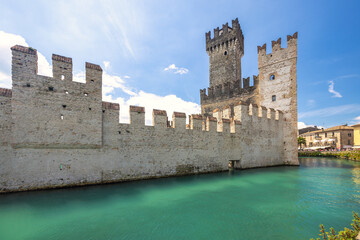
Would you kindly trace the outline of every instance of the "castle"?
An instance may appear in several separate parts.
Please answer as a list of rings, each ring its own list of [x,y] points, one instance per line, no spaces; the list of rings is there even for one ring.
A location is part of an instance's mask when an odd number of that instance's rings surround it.
[[[113,182],[201,173],[224,171],[231,167],[240,169],[281,165],[298,165],[297,154],[297,85],[296,72],[297,50],[297,33],[287,37],[287,48],[281,48],[281,39],[272,42],[272,53],[266,55],[266,44],[258,48],[259,75],[254,77],[254,83],[252,87],[248,78],[241,79],[241,58],[244,53],[244,38],[237,18],[230,28],[227,23],[220,29],[215,29],[213,39],[210,33],[206,33],[206,50],[209,56],[210,66],[210,79],[208,91],[200,89],[202,113],[189,116],[189,128],[186,127],[186,114],[177,112],[173,113],[171,122],[168,121],[166,111],[153,109],[153,126],[145,126],[145,108],[138,106],[130,106],[130,124],[119,123],[119,104],[102,101],[102,68],[98,65],[86,62],[86,83],[72,82],[72,58],[52,54],[53,77],[37,75],[37,50],[17,45],[12,48],[12,89],[0,89],[0,192],[7,192]]]

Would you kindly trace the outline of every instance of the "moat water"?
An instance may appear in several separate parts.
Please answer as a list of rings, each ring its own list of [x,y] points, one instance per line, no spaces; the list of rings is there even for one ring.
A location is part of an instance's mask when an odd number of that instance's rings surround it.
[[[204,175],[171,178],[75,188],[7,194],[0,195],[0,240],[44,239],[48,240],[55,239],[169,239],[277,239],[307,239],[318,236],[319,224],[323,223],[326,227],[334,226],[337,231],[349,225],[352,219],[352,210],[360,212],[360,163],[333,159],[313,158],[300,158],[301,167],[278,167],[238,171]]]

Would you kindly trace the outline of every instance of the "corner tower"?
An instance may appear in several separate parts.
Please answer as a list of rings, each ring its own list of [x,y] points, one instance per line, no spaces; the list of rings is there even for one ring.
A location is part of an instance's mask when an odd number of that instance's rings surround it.
[[[209,57],[209,86],[213,87],[217,85],[232,81],[233,82],[237,80],[241,79],[241,59],[244,54],[244,37],[237,18],[236,20],[232,20],[232,27],[228,27],[228,23],[224,24],[220,30],[218,26],[214,31],[214,36],[212,39],[210,31],[205,34],[206,38],[206,51]]]
[[[276,41],[272,41],[272,52],[266,55],[266,43],[262,46],[258,46],[259,87],[258,104],[268,107],[280,110],[284,113],[284,163],[291,165],[298,165],[297,150],[297,68],[297,40],[298,34],[296,31],[292,36],[288,35],[287,38],[287,48],[281,48],[281,37]]]

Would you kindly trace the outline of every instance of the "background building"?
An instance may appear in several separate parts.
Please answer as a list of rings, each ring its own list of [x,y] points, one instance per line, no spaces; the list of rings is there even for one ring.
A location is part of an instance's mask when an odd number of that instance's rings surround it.
[[[360,149],[360,124],[357,124],[352,126],[354,129],[354,144],[353,148]]]
[[[350,126],[344,125],[332,127],[331,128],[318,130],[301,134],[299,136],[306,138],[306,144],[305,149],[311,150],[324,149],[335,149],[340,150],[352,148],[354,144],[354,128]],[[360,130],[360,124],[359,127]]]
[[[310,127],[303,128],[298,130],[298,135],[304,134],[305,133],[314,131],[319,130],[320,130],[322,129],[316,126],[312,126]]]

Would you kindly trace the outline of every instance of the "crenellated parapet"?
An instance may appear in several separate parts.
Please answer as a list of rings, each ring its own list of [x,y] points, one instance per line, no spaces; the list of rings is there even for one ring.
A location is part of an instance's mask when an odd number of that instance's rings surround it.
[[[254,75],[252,78],[253,80],[253,84],[254,85],[250,86],[250,77],[246,78],[243,78],[242,81],[238,80],[234,82],[228,82],[209,87],[206,91],[206,89],[200,89],[200,92],[201,104],[204,104],[211,103],[218,100],[223,100],[232,98],[236,97],[240,97],[247,94],[251,93],[255,91],[259,83],[258,76]]]
[[[0,89],[0,96],[9,97],[13,96],[12,95],[12,90],[11,89],[1,88]]]
[[[296,49],[297,43],[298,33],[296,32],[292,35],[287,35],[287,46],[286,48],[282,48],[281,43],[281,38],[276,39],[278,40],[274,40],[271,42],[272,48],[272,52],[268,54],[267,55],[266,44],[257,47],[258,54],[259,60],[259,67],[261,67],[262,66],[264,61],[268,61],[272,59],[269,58],[274,58],[273,54],[277,54],[278,55],[283,54],[284,51],[290,52],[294,51],[294,46]]]
[[[214,29],[214,36],[212,37],[210,31],[205,34],[206,40],[206,51],[209,52],[217,51],[220,49],[224,49],[233,44],[237,41],[241,50],[243,56],[244,50],[244,38],[243,33],[237,18],[234,20],[232,20],[232,26],[230,27],[227,23],[223,24],[221,29],[218,27]]]
[[[103,117],[104,125],[108,126],[107,121],[112,121],[113,127],[111,128],[116,128],[117,125],[127,125],[132,128],[139,129],[146,127],[153,127],[158,130],[165,129],[173,129],[177,131],[212,132],[220,132],[224,133],[240,134],[240,127],[249,129],[254,128],[264,129],[264,126],[259,126],[259,123],[265,124],[283,124],[283,114],[281,111],[254,104],[250,104],[240,101],[234,106],[234,114],[232,117],[230,106],[220,109],[214,110],[213,115],[205,117],[200,114],[192,114],[188,116],[189,126],[186,130],[186,113],[174,112],[172,115],[172,124],[168,124],[167,112],[165,110],[153,109],[152,113],[153,117],[152,126],[145,126],[145,108],[138,106],[129,106],[130,118],[130,124],[119,123],[119,104],[107,102],[102,103],[103,110],[112,110],[114,113],[111,118],[107,117]],[[103,111],[103,114],[107,116],[107,111]],[[104,139],[108,138],[105,132]]]
[[[104,109],[119,110],[120,108],[119,104],[118,103],[104,102],[103,100],[102,104],[102,108]]]
[[[219,27],[214,30],[214,36],[212,37],[210,32],[206,32],[206,51],[209,57],[209,85],[210,87],[214,86],[228,82],[233,82],[237,80],[241,79],[241,59],[244,54],[244,37],[238,19],[232,20],[232,27],[229,26],[228,23],[224,24],[221,29]]]
[[[30,47],[26,47],[18,45],[16,45],[11,48],[13,56],[12,59],[12,75],[16,85],[18,80],[24,80],[23,78],[25,77],[31,80],[31,78],[35,78],[38,72],[38,63],[37,50]],[[74,83],[74,85],[82,84],[78,82],[73,82],[73,69],[72,58],[63,56],[56,54],[52,54],[52,60],[53,80],[61,80],[64,84],[62,85],[68,85],[69,83]],[[86,84],[101,86],[102,82],[102,69],[99,65],[91,63],[85,62],[86,78]],[[33,86],[38,84],[35,82],[27,82],[25,85],[29,86],[34,85]]]
[[[85,63],[85,83],[73,81],[73,62],[71,58],[55,54],[52,55],[52,63],[53,77],[43,76],[38,74],[38,61],[37,50],[32,48],[16,45],[11,48],[12,52],[12,99],[15,104],[12,104],[12,113],[14,118],[12,142],[13,146],[18,148],[29,147],[39,148],[43,147],[54,148],[64,147],[99,148],[102,143],[102,111],[111,108],[116,108],[116,105],[108,103],[102,103],[102,70],[100,66],[92,63]]]

